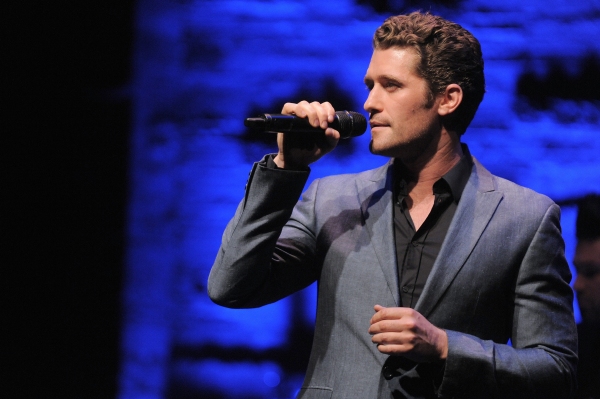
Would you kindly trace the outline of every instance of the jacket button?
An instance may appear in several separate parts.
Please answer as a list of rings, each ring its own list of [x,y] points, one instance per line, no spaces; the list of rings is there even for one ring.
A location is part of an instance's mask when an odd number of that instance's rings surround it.
[[[393,376],[393,372],[390,367],[386,366],[384,366],[382,371],[384,378],[388,380],[392,378]]]

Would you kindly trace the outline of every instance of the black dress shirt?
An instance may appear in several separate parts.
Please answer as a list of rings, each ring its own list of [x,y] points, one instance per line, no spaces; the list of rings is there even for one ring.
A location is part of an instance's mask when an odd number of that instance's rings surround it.
[[[433,191],[435,198],[432,210],[418,230],[416,231],[405,201],[408,194],[407,189],[407,172],[399,160],[395,160],[394,227],[401,306],[414,308],[419,298],[439,252],[455,212],[463,190],[470,176],[473,163],[467,148],[463,145],[463,156],[455,166],[434,184]]]

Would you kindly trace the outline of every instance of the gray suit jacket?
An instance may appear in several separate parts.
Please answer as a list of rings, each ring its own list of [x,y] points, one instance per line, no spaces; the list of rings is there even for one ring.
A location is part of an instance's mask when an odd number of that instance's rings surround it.
[[[313,182],[297,203],[309,173],[274,169],[255,164],[247,185],[246,195],[224,233],[222,244],[210,274],[208,292],[213,301],[224,306],[240,308],[260,306],[278,300],[318,280],[318,303],[314,341],[308,369],[299,398],[567,398],[573,396],[576,364],[576,330],[572,309],[571,275],[565,257],[559,222],[560,208],[546,197],[493,175],[476,161],[441,250],[415,309],[435,325],[446,330],[449,341],[449,354],[441,373],[435,376],[435,368],[379,353],[367,332],[374,305],[398,306],[399,298],[392,209],[392,164],[391,160],[386,166],[361,173],[327,177]]]

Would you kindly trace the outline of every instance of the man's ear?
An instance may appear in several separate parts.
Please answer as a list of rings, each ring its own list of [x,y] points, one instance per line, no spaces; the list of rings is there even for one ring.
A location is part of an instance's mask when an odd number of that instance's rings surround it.
[[[445,91],[442,95],[442,97],[438,107],[438,115],[443,116],[448,115],[455,111],[462,101],[463,97],[463,92],[461,87],[457,84],[451,84],[446,87]]]

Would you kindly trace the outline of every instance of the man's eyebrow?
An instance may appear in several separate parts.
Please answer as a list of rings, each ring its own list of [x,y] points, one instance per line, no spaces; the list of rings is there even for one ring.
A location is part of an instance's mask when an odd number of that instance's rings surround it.
[[[595,262],[591,261],[573,261],[573,265],[578,269],[584,269],[599,270],[600,272],[600,263]]]
[[[365,76],[363,80],[365,84],[369,83],[373,83],[375,80],[382,81],[389,81],[393,82],[400,83],[400,81],[397,77],[390,75],[380,75],[375,79],[370,78],[366,76]]]
[[[398,78],[391,75],[381,75],[380,78],[382,80],[390,81],[398,83],[400,83],[400,80]]]

